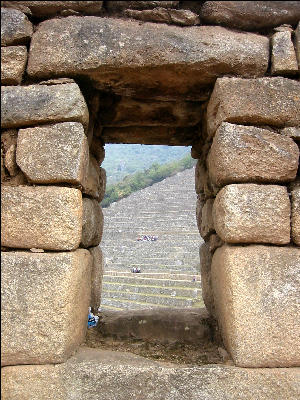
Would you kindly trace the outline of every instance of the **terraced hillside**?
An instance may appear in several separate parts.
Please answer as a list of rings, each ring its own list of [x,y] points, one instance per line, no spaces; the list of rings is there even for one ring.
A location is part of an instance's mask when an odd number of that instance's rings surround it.
[[[160,307],[185,307],[198,306],[202,304],[199,271],[199,246],[202,240],[197,229],[195,214],[196,196],[194,186],[194,167],[135,193],[103,210],[105,219],[104,228],[104,233],[101,245],[105,259],[102,302],[101,309],[129,309]],[[136,240],[144,235],[157,236],[157,241]],[[140,267],[140,274],[130,272],[135,267]]]

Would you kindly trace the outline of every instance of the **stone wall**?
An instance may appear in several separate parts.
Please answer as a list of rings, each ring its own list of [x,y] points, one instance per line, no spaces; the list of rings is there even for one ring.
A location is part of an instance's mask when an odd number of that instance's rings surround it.
[[[2,87],[1,107],[2,257],[2,372],[3,376],[2,397],[9,399],[88,398],[84,379],[74,372],[73,364],[81,371],[92,357],[84,353],[75,360],[71,357],[84,340],[89,306],[95,309],[99,307],[102,272],[102,254],[98,246],[102,239],[103,217],[99,204],[105,192],[105,171],[99,166],[104,159],[104,143],[127,143],[192,145],[192,156],[198,160],[196,171],[197,219],[200,232],[205,241],[200,250],[202,282],[205,304],[218,323],[225,346],[238,369],[237,375],[245,392],[240,398],[275,398],[295,399],[300,396],[300,390],[296,382],[300,360],[299,335],[300,218],[299,145],[300,129],[299,32],[300,2],[272,2],[90,1],[86,2],[26,1],[2,1],[1,5]],[[215,392],[200,385],[188,398],[236,398],[236,392],[221,383],[226,370],[217,370],[221,381]],[[178,393],[184,393],[185,379],[178,380],[176,375],[169,388],[157,393],[156,398],[175,399]],[[278,367],[288,367],[284,393],[272,390],[278,375]],[[250,367],[256,383],[268,371],[258,388],[250,385],[242,367]],[[124,399],[124,393],[115,387],[114,398]],[[129,377],[125,374],[123,387],[133,387]],[[62,384],[65,369],[72,384]],[[31,385],[41,379],[49,385]],[[135,398],[139,398],[138,388],[134,387]],[[62,363],[59,369],[49,365]],[[86,375],[93,381],[91,372]]]

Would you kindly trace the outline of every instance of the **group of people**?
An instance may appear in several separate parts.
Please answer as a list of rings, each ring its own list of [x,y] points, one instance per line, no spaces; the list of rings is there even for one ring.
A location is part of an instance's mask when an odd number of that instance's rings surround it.
[[[158,238],[158,236],[150,235],[142,235],[142,236],[137,238],[137,241],[156,241]]]
[[[141,273],[141,271],[140,267],[135,267],[133,268],[132,268],[131,272],[134,273]]]

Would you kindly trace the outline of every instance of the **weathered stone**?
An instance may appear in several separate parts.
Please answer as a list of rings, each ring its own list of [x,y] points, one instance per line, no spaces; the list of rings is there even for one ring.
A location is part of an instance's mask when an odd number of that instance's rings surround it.
[[[77,84],[64,84],[48,86],[46,85],[39,85],[2,87],[1,108],[1,128],[19,127],[44,123],[71,121],[81,122],[86,128],[88,123],[88,110],[83,96]]]
[[[226,77],[217,79],[216,83],[207,108],[207,121],[208,135],[212,136],[218,127],[223,122],[227,122],[239,124],[265,125],[269,125],[277,127],[296,126],[300,125],[300,82],[293,80],[281,77],[251,79],[229,78]]]
[[[99,117],[102,125],[110,127],[154,126],[182,126],[182,127],[195,125],[200,122],[202,113],[201,103],[197,102],[178,102],[139,100],[122,97],[119,101],[114,104],[101,104]]]
[[[292,220],[291,218],[292,224],[292,236],[293,242],[299,246],[300,246],[300,184],[299,186],[294,188],[292,191]]]
[[[200,400],[259,400],[296,400],[300,395],[299,382],[300,374],[297,368],[254,369],[212,364],[193,367],[155,361],[129,353],[82,347],[75,356],[69,359],[66,363],[57,365],[38,365],[10,366],[2,369],[2,389],[3,399],[26,400],[65,400],[74,399],[87,400],[101,396],[101,400],[111,400],[113,395],[114,400],[137,399],[176,400],[181,399]]]
[[[89,149],[87,139],[84,133],[83,126],[77,122],[66,122],[56,124],[24,129],[19,130],[17,146],[17,163],[30,182],[38,183],[62,183],[81,184],[85,181],[88,170],[89,156]]]
[[[262,246],[264,245],[236,246],[225,245],[215,251],[212,262],[211,273],[215,307],[224,342],[236,365],[246,367],[286,367],[299,366],[300,354],[300,344],[299,340],[300,322],[299,298],[300,272],[300,249],[291,247]]]
[[[12,177],[17,175],[20,170],[19,169],[16,162],[16,145],[14,144],[12,144],[6,153],[4,157],[4,162],[5,166],[9,173]]]
[[[3,183],[7,182],[17,175],[20,171],[16,163],[16,154],[17,134],[17,130],[11,129],[2,132],[1,135],[1,182]]]
[[[180,10],[172,9],[168,9],[160,7],[150,10],[131,10],[129,9],[124,12],[126,16],[136,19],[144,21],[172,24],[183,26],[187,26],[196,25],[200,23],[200,19],[199,19],[198,15],[189,10],[185,10],[181,9]]]
[[[126,9],[135,9],[139,10],[148,9],[152,9],[158,7],[162,7],[170,9],[171,8],[177,8],[179,4],[179,1],[106,1],[106,8],[111,12],[118,12],[122,11]]]
[[[298,1],[221,1],[205,1],[201,11],[200,16],[204,23],[209,23],[214,25],[219,24],[234,28],[249,30],[261,30],[271,28],[283,24],[289,24],[294,25],[300,20],[300,6]]]
[[[137,144],[164,145],[178,145],[187,146],[191,145],[193,141],[198,134],[197,128],[193,127],[179,127],[157,126],[150,127],[142,126],[134,126],[132,127],[105,127],[101,133],[101,138],[107,143],[128,143],[132,144],[137,143]]]
[[[83,218],[82,233],[81,246],[84,247],[97,246],[101,242],[103,230],[103,224],[104,222],[102,210],[97,200],[92,200],[88,198],[83,198]]]
[[[54,19],[42,22],[32,37],[27,72],[33,78],[89,76],[97,89],[111,90],[118,94],[139,98],[173,99],[184,98],[190,100],[207,98],[207,85],[213,83],[218,75],[231,74],[247,77],[263,76],[267,68],[269,55],[269,38],[250,33],[239,33],[219,27],[204,26],[183,28],[162,24],[158,25],[149,23],[141,24],[137,21],[95,17],[69,17],[60,19]]]
[[[216,131],[210,151],[207,160],[209,176],[213,183],[218,186],[221,186],[232,183],[247,182],[288,182],[295,179],[297,172],[299,160],[299,149],[292,139],[268,130],[250,126],[237,125],[223,122]]]
[[[25,68],[27,60],[27,50],[25,46],[11,46],[7,47],[3,47],[1,50],[1,84],[6,85],[17,85],[21,83],[22,78]]]
[[[220,237],[218,235],[214,233],[209,236],[208,242],[207,242],[209,246],[209,250],[213,253],[217,248],[221,247],[224,243]]]
[[[33,28],[31,23],[28,19],[25,14],[18,10],[3,8],[1,6],[1,46],[17,45],[22,44],[26,44],[30,39],[33,32]]]
[[[102,252],[99,246],[88,248],[93,258],[92,270],[91,275],[91,299],[90,303],[91,309],[93,313],[97,313],[101,303],[102,285],[103,273],[104,269],[103,262],[103,257]]]
[[[200,160],[198,160],[196,165],[195,168],[195,190],[197,194],[204,192],[204,183],[207,177],[207,172],[202,161]]]
[[[93,136],[90,150],[93,155],[96,159],[99,165],[101,165],[104,160],[105,156],[105,149],[101,140],[98,138],[94,136]]]
[[[272,36],[272,48],[271,67],[271,71],[272,75],[292,75],[298,73],[298,65],[295,51],[291,36],[291,32],[287,31],[277,32]]]
[[[106,184],[106,173],[105,169],[101,168],[98,163],[96,159],[90,154],[89,161],[88,172],[85,180],[83,183],[83,192],[96,199],[100,202],[103,200],[105,192]]]
[[[222,240],[229,243],[259,243],[288,244],[290,241],[290,203],[288,193],[286,187],[273,185],[239,184],[233,184],[224,187],[217,195],[213,207],[213,218],[215,230]]]
[[[299,141],[300,139],[300,127],[290,127],[286,128],[285,127],[282,131],[281,129],[281,134],[291,138],[296,141]]]
[[[202,238],[204,239],[208,238],[209,235],[215,231],[212,213],[214,199],[208,199],[203,206],[201,212],[200,235],[201,233]]]
[[[63,14],[64,11],[71,10],[76,11],[82,14],[92,15],[97,14],[101,11],[102,7],[103,1],[16,1],[2,1],[4,7],[10,7],[23,10],[24,8],[29,10],[30,14],[36,17],[48,17],[55,16],[59,14]]]
[[[199,256],[200,254],[200,269],[201,279],[202,297],[205,305],[210,314],[214,316],[214,302],[212,289],[211,276],[211,270],[212,254],[209,248],[209,243],[203,243],[200,247]]]
[[[298,62],[298,66],[300,69],[300,22],[299,22],[296,29],[295,30],[295,46],[296,54]]]
[[[87,324],[87,317],[90,298],[90,286],[92,258],[87,250],[81,249],[74,252],[50,253],[10,252],[2,252],[1,281],[1,297],[2,301],[1,324],[2,328],[1,341],[2,350],[1,365],[32,364],[58,363],[66,361],[84,340]]]
[[[1,212],[1,227],[2,231],[1,244],[4,246],[16,248],[30,248],[34,247],[51,250],[72,250],[78,247],[81,239],[82,227],[82,197],[81,192],[77,189],[51,186],[41,187],[31,187],[27,186],[13,187],[4,186],[1,190],[2,195]]]

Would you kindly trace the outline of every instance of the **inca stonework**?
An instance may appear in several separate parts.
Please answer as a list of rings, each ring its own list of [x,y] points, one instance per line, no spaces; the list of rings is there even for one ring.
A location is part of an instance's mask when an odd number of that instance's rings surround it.
[[[300,44],[300,3],[296,1],[229,1],[1,1],[2,89],[1,105],[2,261],[2,398],[6,400],[129,399],[153,399],[166,400],[189,399],[295,400],[300,398],[300,199],[299,147],[300,143]],[[104,197],[106,178],[102,164],[105,143],[130,143],[192,146],[192,156],[198,160],[195,172],[196,205],[195,213],[199,230],[205,242],[200,249],[203,300],[210,315],[211,333],[216,326],[221,338],[214,334],[209,340],[219,340],[230,360],[226,365],[175,367],[128,354],[84,348],[89,305],[94,311],[100,307],[103,258],[100,246],[103,228],[103,215],[99,203]]]

